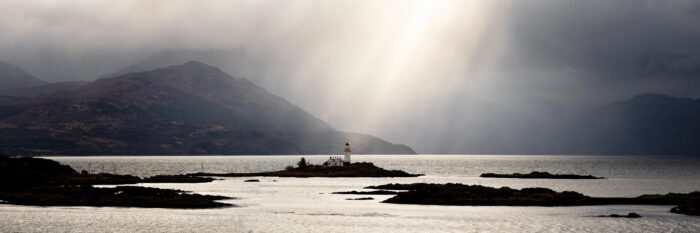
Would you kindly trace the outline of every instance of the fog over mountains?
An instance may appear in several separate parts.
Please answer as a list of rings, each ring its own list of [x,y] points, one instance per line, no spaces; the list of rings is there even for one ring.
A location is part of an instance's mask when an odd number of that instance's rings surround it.
[[[11,64],[4,62],[0,61],[0,90],[9,89],[23,88],[41,86],[39,85],[48,84],[48,82],[37,78],[29,74],[21,68]]]
[[[339,132],[329,125],[283,99],[271,94],[246,79],[235,78],[214,67],[195,61],[183,64],[144,72],[130,73],[112,78],[106,78],[80,85],[66,85],[48,93],[41,91],[32,96],[18,96],[0,103],[0,153],[27,155],[107,155],[137,154],[142,155],[175,154],[336,154],[346,141],[352,141],[359,154],[411,154],[416,152],[406,146],[393,144],[368,135]]]

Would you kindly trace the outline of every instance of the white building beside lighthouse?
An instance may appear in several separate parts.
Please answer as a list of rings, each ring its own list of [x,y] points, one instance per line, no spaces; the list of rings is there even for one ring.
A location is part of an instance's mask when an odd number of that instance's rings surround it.
[[[351,154],[352,150],[348,142],[346,142],[344,149],[344,154],[342,158],[339,156],[331,156],[328,161],[324,162],[324,166],[340,166],[349,165],[351,162]]]

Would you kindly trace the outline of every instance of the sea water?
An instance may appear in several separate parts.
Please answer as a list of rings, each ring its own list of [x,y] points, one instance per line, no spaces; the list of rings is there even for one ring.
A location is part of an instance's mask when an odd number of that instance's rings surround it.
[[[664,194],[670,192],[700,191],[700,158],[686,157],[578,156],[507,156],[485,155],[355,155],[352,160],[370,162],[387,169],[397,169],[426,175],[413,178],[290,178],[268,177],[224,178],[210,183],[190,184],[140,184],[141,186],[180,189],[198,193],[236,197],[225,201],[237,207],[199,210],[96,207],[37,207],[0,204],[0,232],[649,232],[700,232],[700,218],[670,213],[671,206],[620,205],[567,207],[489,207],[386,204],[380,202],[390,197],[385,195],[338,195],[331,192],[358,190],[370,185],[423,182],[476,184],[495,187],[509,186],[513,188],[544,187],[559,191],[575,191],[591,196],[633,197],[644,194]],[[255,172],[281,170],[304,157],[311,163],[320,164],[330,156],[170,156],[136,157],[111,156],[107,157],[49,157],[80,171],[105,172],[143,176],[197,172]],[[546,171],[552,173],[571,173],[607,177],[600,180],[501,179],[478,177],[482,173],[528,173],[532,171]],[[634,211],[644,217],[635,219],[594,217],[598,215],[623,214]],[[346,200],[346,198],[373,197],[374,200]],[[261,182],[244,182],[245,179],[259,179]]]

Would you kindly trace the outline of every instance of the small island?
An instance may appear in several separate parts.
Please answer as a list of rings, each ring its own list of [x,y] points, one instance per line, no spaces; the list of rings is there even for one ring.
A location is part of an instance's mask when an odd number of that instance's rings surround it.
[[[548,172],[542,172],[534,171],[527,174],[516,173],[508,174],[484,173],[480,175],[480,177],[487,178],[510,178],[531,179],[606,179],[602,177],[598,177],[590,175],[563,174],[552,174]]]
[[[287,169],[280,171],[249,173],[195,173],[190,175],[194,176],[235,177],[255,177],[259,176],[266,177],[296,177],[300,178],[315,177],[415,177],[423,175],[421,174],[412,174],[398,170],[388,170],[378,167],[371,163],[354,163],[343,166],[332,167],[319,165],[310,165],[303,167],[288,167]]]
[[[372,191],[350,191],[334,192],[330,194],[340,194],[359,195],[394,195],[398,193],[399,192],[394,191],[384,190],[376,190]]]
[[[372,163],[366,162],[358,162],[354,163],[339,161],[332,157],[328,161],[322,165],[314,165],[310,164],[303,158],[298,162],[296,167],[288,166],[285,170],[268,172],[246,173],[198,173],[190,174],[191,176],[222,177],[255,177],[259,176],[268,177],[300,177],[304,178],[311,177],[416,177],[423,174],[412,174],[399,170],[387,170],[376,166]]]
[[[98,174],[79,173],[70,167],[48,159],[32,158],[27,157],[17,158],[0,157],[0,202],[10,204],[44,206],[96,206],[160,208],[213,208],[231,206],[231,204],[216,202],[229,197],[194,194],[179,190],[126,186],[122,186],[111,188],[97,188],[92,185],[109,185],[147,183],[170,183],[179,182],[190,183],[211,182],[213,178],[182,175],[161,175],[143,179],[135,176],[102,173]]]
[[[700,203],[700,191],[685,194],[677,193],[646,195],[631,198],[623,197],[590,197],[577,192],[568,191],[558,192],[545,188],[532,188],[514,189],[507,187],[496,188],[477,185],[468,185],[451,183],[443,184],[413,183],[415,184],[390,184],[365,187],[369,189],[394,190],[402,190],[406,192],[398,192],[395,196],[383,201],[384,203],[405,204],[444,205],[485,206],[574,206],[597,205],[679,205],[670,212],[692,215],[697,215],[697,203]]]
[[[618,218],[641,218],[642,216],[636,213],[632,212],[629,213],[625,215],[621,214],[620,214],[600,215],[596,217],[601,217]]]

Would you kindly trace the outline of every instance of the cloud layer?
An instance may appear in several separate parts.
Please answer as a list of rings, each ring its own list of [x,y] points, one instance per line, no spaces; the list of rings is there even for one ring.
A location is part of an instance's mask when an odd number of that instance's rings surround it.
[[[483,105],[475,102],[484,102],[517,112],[524,108],[536,112],[543,102],[564,105],[594,105],[627,98],[645,92],[697,97],[700,91],[700,3],[690,0],[656,1],[594,0],[589,1],[561,0],[385,1],[353,0],[313,1],[309,0],[289,1],[254,0],[242,1],[115,1],[86,0],[82,1],[1,1],[0,9],[6,9],[0,16],[0,59],[23,67],[34,75],[50,81],[83,80],[95,78],[138,62],[151,55],[170,50],[205,51],[234,51],[244,60],[235,60],[246,65],[221,63],[235,76],[246,76],[273,92],[291,100],[340,129],[373,133],[399,142],[422,144],[425,139],[455,141],[440,137],[442,131],[455,130],[448,122],[478,120]],[[417,148],[428,151],[444,145],[432,144]]]

